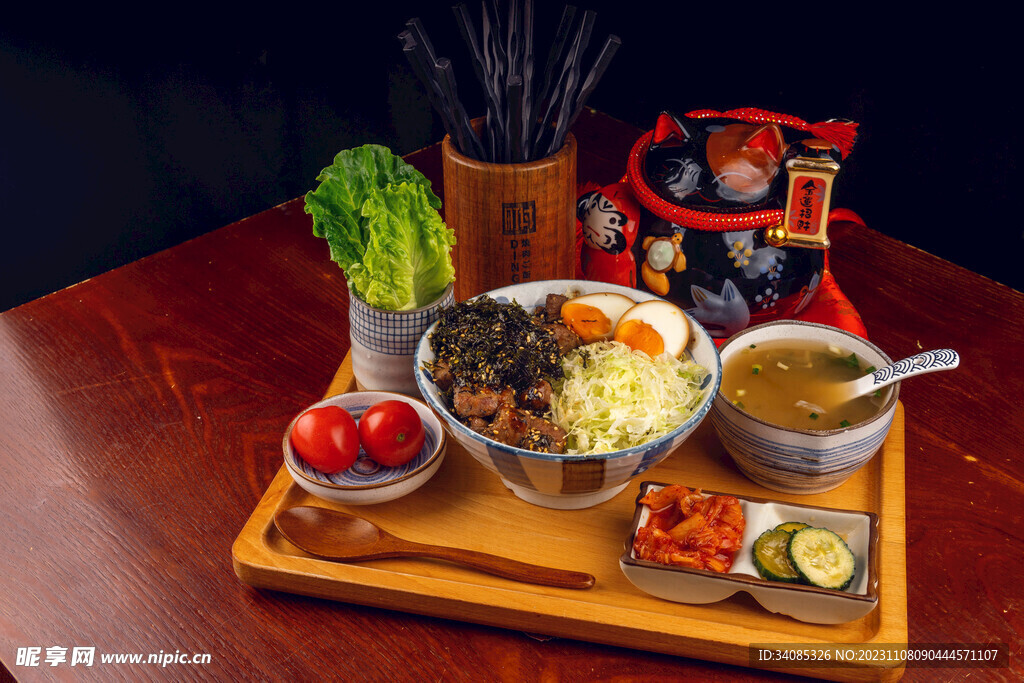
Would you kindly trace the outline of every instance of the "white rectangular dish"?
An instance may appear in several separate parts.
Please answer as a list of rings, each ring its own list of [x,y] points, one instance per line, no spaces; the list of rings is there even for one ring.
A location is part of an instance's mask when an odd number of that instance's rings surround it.
[[[816,507],[758,498],[737,496],[744,514],[745,528],[741,547],[736,553],[732,567],[725,573],[662,564],[637,558],[633,549],[633,540],[637,530],[647,523],[652,511],[639,501],[651,490],[661,489],[668,484],[647,481],[641,484],[632,525],[619,566],[625,575],[637,588],[662,599],[689,604],[705,604],[721,601],[739,591],[747,592],[762,606],[771,612],[785,614],[801,621],[822,624],[837,624],[852,621],[870,613],[878,605],[878,584],[876,564],[876,548],[878,540],[878,518],[874,513]],[[845,540],[856,560],[854,579],[845,591],[762,579],[755,567],[751,550],[758,536],[782,523],[794,521],[832,530]],[[702,491],[708,496],[723,492]]]

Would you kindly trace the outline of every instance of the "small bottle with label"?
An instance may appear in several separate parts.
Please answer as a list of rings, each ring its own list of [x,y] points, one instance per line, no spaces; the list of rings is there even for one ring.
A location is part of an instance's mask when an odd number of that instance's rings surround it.
[[[841,167],[830,155],[832,145],[824,140],[813,138],[795,144],[801,149],[785,163],[789,176],[787,199],[783,223],[766,230],[765,239],[772,247],[786,245],[822,249],[827,249],[830,244],[826,234],[833,179]]]

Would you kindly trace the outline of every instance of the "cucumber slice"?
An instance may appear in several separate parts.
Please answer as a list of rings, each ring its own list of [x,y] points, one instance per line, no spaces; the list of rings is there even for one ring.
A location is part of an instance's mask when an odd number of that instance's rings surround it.
[[[772,529],[761,534],[753,544],[753,559],[755,566],[762,577],[768,580],[787,582],[795,582],[799,580],[799,575],[791,566],[788,556],[788,546],[791,535],[787,530]]]
[[[831,530],[820,528],[808,527],[792,533],[787,548],[787,553],[791,564],[803,582],[812,585],[837,590],[845,590],[853,580],[855,572],[855,557],[843,539]]]
[[[791,533],[801,529],[806,528],[811,525],[802,522],[790,521],[779,524],[775,528],[775,530],[783,530]]]

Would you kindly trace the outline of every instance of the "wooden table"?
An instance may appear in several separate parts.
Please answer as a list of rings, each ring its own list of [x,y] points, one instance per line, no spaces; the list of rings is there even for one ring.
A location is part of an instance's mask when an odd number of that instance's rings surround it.
[[[97,653],[209,653],[209,664],[160,666],[95,664],[89,676],[117,677],[316,680],[327,672],[340,679],[465,680],[534,680],[687,677],[703,680],[768,680],[777,675],[700,661],[253,589],[239,581],[232,570],[231,544],[281,466],[280,436],[293,415],[322,396],[348,348],[345,281],[321,240],[314,238],[300,198],[0,315],[0,501],[6,520],[0,540],[5,556],[0,605],[0,660],[17,678],[74,677],[81,668],[18,665],[19,648],[68,647],[95,647]],[[963,356],[960,370],[913,379],[900,394],[906,410],[906,508],[909,642],[913,643],[1008,643],[1012,669],[908,669],[904,680],[952,680],[1023,676],[1024,553],[1023,364],[1024,295],[871,230],[848,227],[833,232],[832,267],[839,284],[861,313],[872,340],[897,359],[928,348],[953,347]],[[590,111],[576,124],[581,178],[607,182],[619,177],[637,129]],[[441,187],[440,157],[436,146],[407,157]]]

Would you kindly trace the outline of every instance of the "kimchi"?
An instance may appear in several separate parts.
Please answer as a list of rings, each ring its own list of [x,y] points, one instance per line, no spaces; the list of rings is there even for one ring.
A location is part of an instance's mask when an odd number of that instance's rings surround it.
[[[680,485],[671,485],[656,491],[652,489],[640,500],[651,509],[646,525],[638,529],[634,537],[633,548],[637,558],[669,565],[724,572],[731,568],[736,551],[740,548],[745,526],[745,521],[739,500],[733,496],[723,495],[704,496],[699,489],[692,490]]]

